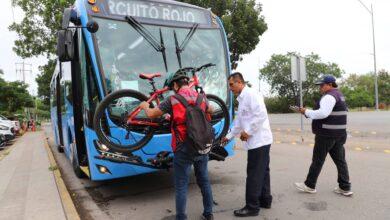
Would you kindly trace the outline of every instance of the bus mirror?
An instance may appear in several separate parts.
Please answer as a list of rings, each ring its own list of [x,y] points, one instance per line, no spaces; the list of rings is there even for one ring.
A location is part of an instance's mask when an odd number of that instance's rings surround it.
[[[57,54],[60,61],[63,62],[72,61],[74,57],[74,47],[73,36],[73,32],[70,30],[64,29],[66,30],[62,30],[58,31],[57,50]]]
[[[62,29],[67,29],[69,25],[70,21],[71,14],[72,10],[71,8],[65,8],[63,13],[62,24]]]
[[[96,33],[98,31],[99,27],[98,23],[95,21],[92,20],[88,22],[86,26],[87,30],[91,33]]]

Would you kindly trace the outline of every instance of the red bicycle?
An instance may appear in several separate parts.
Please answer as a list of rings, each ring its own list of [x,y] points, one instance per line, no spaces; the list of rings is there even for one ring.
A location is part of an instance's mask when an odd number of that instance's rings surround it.
[[[146,145],[152,138],[155,133],[169,133],[170,129],[170,116],[166,115],[157,119],[151,119],[147,118],[144,112],[139,108],[139,104],[144,101],[148,102],[152,108],[156,102],[157,106],[163,98],[163,94],[169,91],[168,86],[158,90],[155,85],[154,78],[162,76],[160,73],[154,73],[152,74],[141,74],[138,76],[142,79],[148,80],[152,87],[152,91],[149,98],[137,91],[129,89],[118,90],[110,94],[104,98],[97,108],[94,117],[94,127],[97,135],[101,143],[118,152],[126,153],[130,153],[140,149]],[[219,143],[221,138],[225,136],[228,130],[230,122],[229,112],[225,102],[215,95],[207,94],[206,96],[209,103],[213,109],[211,116],[211,121],[215,130],[215,143]],[[204,93],[203,89],[200,85],[199,80],[196,74],[202,70],[215,65],[210,63],[197,68],[189,67],[180,70],[192,75],[189,86],[196,89],[200,93]]]

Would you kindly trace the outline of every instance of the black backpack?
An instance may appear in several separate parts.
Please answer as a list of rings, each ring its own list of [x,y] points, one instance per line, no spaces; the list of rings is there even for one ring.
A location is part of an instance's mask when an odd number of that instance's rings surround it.
[[[185,106],[186,110],[186,122],[187,134],[186,139],[184,142],[193,147],[198,154],[204,155],[209,153],[213,144],[214,138],[215,137],[214,130],[210,122],[207,120],[205,112],[200,107],[202,102],[204,98],[204,94],[199,94],[196,100],[195,105],[190,105],[184,97],[179,94],[175,94],[174,96],[179,102]]]

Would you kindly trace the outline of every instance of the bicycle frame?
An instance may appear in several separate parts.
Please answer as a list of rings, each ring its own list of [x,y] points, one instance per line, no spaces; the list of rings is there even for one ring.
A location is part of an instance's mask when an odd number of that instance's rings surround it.
[[[133,112],[129,114],[127,121],[127,124],[130,125],[150,126],[154,126],[156,127],[160,125],[160,123],[144,121],[138,120],[134,118],[143,110],[139,107],[137,107]],[[169,91],[169,87],[164,87],[163,89],[155,90],[153,92],[146,102],[151,104],[155,99],[158,106],[160,102],[160,101],[158,97],[168,91]],[[190,81],[189,86],[191,88],[195,86],[196,88],[200,88],[199,85],[199,80],[195,73],[193,73],[193,77]],[[153,82],[153,78],[149,81]]]

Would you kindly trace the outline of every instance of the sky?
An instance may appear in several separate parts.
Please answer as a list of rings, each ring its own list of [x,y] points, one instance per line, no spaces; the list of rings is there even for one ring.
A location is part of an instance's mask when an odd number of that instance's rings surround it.
[[[313,52],[319,55],[324,62],[335,62],[348,74],[354,73],[361,74],[373,71],[373,47],[371,23],[371,16],[358,0],[256,0],[264,6],[262,13],[269,28],[261,37],[260,42],[254,51],[244,57],[237,70],[243,73],[245,78],[253,84],[256,89],[260,88],[264,95],[269,95],[269,86],[264,82],[259,83],[258,79],[259,69],[263,67],[273,54],[285,54],[290,51],[295,51],[304,56]],[[20,22],[23,16],[22,10],[14,9],[14,17],[11,8],[11,0],[5,0],[0,9],[0,69],[4,69],[6,81],[22,80],[22,75],[16,75],[15,63],[24,61],[13,52],[12,48],[17,35],[9,31],[8,27],[13,21]],[[377,69],[390,70],[390,12],[390,0],[360,0],[369,7],[373,3],[374,10],[377,64]],[[32,74],[26,75],[26,81],[30,86],[29,91],[33,94],[37,94],[37,86],[34,79],[39,72],[38,67],[46,63],[46,59],[42,57],[25,59],[26,63],[32,64]]]

